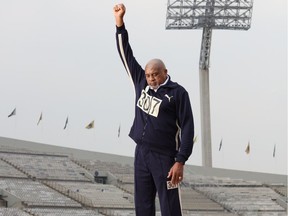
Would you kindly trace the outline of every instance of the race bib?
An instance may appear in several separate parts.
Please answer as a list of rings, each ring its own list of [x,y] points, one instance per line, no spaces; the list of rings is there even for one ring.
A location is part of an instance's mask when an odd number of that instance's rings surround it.
[[[146,113],[155,117],[157,117],[159,112],[159,108],[162,101],[162,100],[159,99],[155,97],[151,96],[146,92],[143,90],[142,89],[141,95],[137,102],[137,106],[143,111]]]

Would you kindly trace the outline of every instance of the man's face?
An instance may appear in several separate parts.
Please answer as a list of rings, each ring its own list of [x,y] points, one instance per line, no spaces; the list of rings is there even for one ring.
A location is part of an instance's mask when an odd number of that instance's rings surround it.
[[[156,66],[154,66],[146,68],[145,73],[146,78],[148,85],[154,89],[157,89],[159,86],[160,85],[164,83],[167,78],[167,70],[162,68],[160,68]]]

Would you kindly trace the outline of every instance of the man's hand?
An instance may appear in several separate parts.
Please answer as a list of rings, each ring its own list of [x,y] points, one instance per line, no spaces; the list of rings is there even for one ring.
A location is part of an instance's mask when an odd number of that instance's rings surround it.
[[[179,162],[175,162],[175,163],[172,167],[168,173],[167,179],[168,177],[169,179],[171,176],[171,180],[172,184],[176,184],[175,185],[180,183],[183,179],[183,174],[184,166],[183,164]]]
[[[116,4],[113,9],[114,10],[114,14],[117,28],[118,27],[121,27],[122,26],[124,22],[123,18],[125,14],[126,10],[125,6],[123,5],[125,4]]]

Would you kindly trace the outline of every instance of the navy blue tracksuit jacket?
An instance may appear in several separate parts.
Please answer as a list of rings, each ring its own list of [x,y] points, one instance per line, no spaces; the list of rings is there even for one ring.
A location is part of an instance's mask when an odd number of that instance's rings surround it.
[[[144,144],[152,150],[175,157],[177,161],[184,163],[192,153],[194,133],[194,126],[191,106],[187,91],[181,86],[175,82],[171,82],[170,76],[167,84],[159,88],[157,92],[148,88],[145,76],[145,72],[136,60],[134,56],[128,40],[128,33],[124,25],[121,27],[117,28],[117,36],[116,34],[117,47],[122,61],[126,70],[134,85],[136,95],[135,108],[135,118],[129,136],[138,144]]]

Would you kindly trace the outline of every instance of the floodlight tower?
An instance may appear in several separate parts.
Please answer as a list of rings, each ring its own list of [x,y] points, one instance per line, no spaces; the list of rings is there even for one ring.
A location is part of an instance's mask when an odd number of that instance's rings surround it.
[[[199,66],[200,96],[201,120],[202,157],[202,165],[206,167],[212,167],[211,131],[210,108],[209,81],[209,67],[211,43],[212,33],[212,29],[248,30],[251,25],[251,21],[253,4],[253,0],[168,0],[166,23],[166,29],[203,29],[202,36],[201,48]]]

